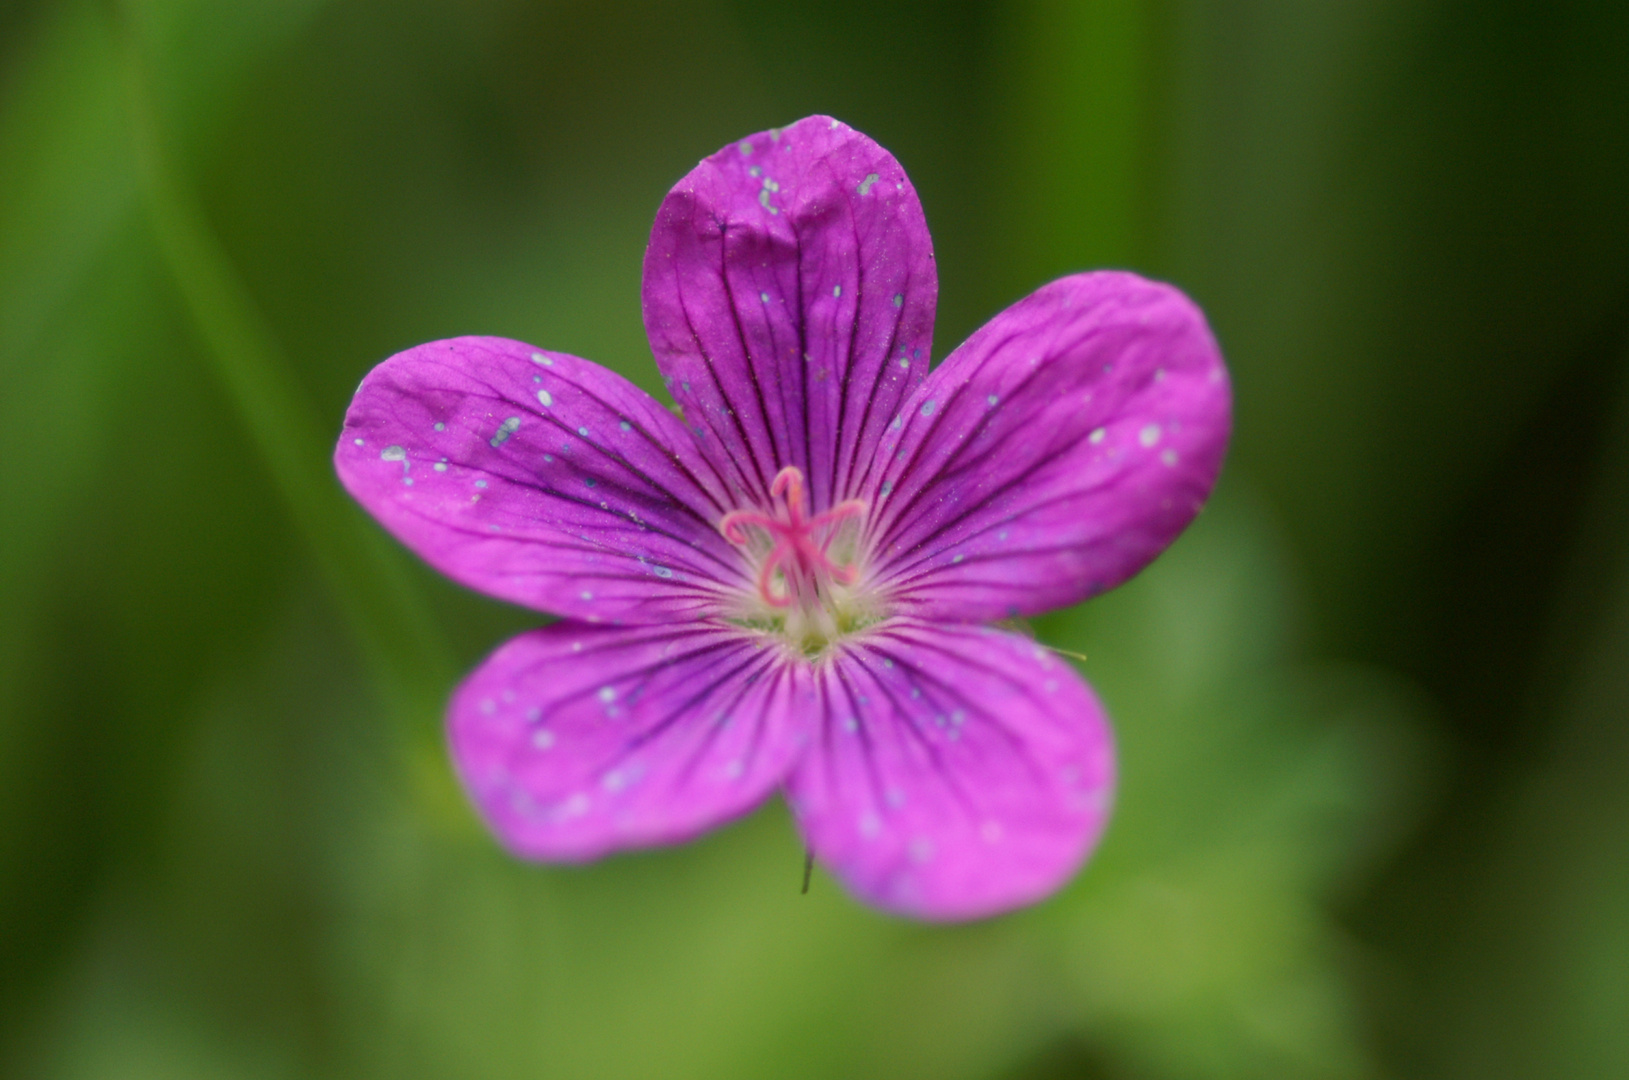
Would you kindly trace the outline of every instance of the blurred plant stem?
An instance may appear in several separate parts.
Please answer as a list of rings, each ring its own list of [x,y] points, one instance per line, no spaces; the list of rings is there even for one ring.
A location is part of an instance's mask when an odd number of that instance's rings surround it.
[[[344,615],[387,707],[420,734],[436,730],[432,721],[455,673],[450,650],[398,552],[344,497],[330,468],[325,430],[294,379],[270,330],[207,219],[186,174],[169,152],[144,53],[139,13],[129,4],[109,4],[119,43],[140,194],[159,251],[211,367]]]

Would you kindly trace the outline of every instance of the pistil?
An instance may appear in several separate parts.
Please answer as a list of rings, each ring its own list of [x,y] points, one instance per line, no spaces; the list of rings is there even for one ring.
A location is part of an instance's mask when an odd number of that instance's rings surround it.
[[[804,475],[796,466],[785,466],[776,476],[769,491],[773,503],[769,511],[739,510],[727,514],[718,525],[728,542],[744,548],[752,544],[754,532],[768,540],[769,546],[758,567],[755,584],[758,598],[767,607],[784,615],[784,627],[793,636],[804,637],[812,634],[823,642],[841,631],[842,602],[833,586],[852,586],[859,580],[859,568],[852,562],[837,562],[830,548],[845,523],[863,516],[868,506],[862,499],[847,500],[819,514],[808,517]]]

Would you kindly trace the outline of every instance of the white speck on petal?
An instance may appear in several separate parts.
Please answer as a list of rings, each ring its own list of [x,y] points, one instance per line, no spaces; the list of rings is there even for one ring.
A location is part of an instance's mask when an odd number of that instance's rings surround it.
[[[505,420],[489,441],[490,445],[495,448],[501,446],[521,425],[520,417],[510,417]]]
[[[1105,439],[1107,429],[1100,427],[1093,430],[1088,437],[1090,443],[1095,444],[1099,444]]]
[[[532,735],[532,744],[536,749],[545,751],[553,747],[555,740],[553,732],[547,729],[540,729]]]
[[[867,175],[864,179],[858,186],[858,194],[864,196],[868,194],[871,187],[879,178],[879,174],[872,173]]]
[[[1163,464],[1169,467],[1173,467],[1179,462],[1179,456],[1176,450],[1172,449],[1166,449],[1161,454],[1160,458]]]
[[[1162,430],[1159,424],[1148,424],[1141,429],[1138,436],[1140,444],[1146,448],[1151,447],[1158,442],[1162,434]]]
[[[553,398],[549,391],[545,389],[540,389],[537,393],[537,397],[540,403],[545,407],[552,407],[553,403]]]
[[[532,361],[544,366],[553,366],[554,360],[545,354],[540,352],[533,352],[530,356]]]
[[[599,700],[605,703],[610,703],[616,699],[617,693],[614,687],[608,686],[604,686],[598,692]]]
[[[936,408],[936,400],[930,399],[922,405],[920,412],[923,417],[927,417],[932,416]]]

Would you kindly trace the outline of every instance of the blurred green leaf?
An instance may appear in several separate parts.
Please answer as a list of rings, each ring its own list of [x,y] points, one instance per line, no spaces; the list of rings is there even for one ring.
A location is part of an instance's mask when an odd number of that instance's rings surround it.
[[[1292,593],[1261,516],[1233,492],[1218,498],[1186,536],[1139,579],[1091,605],[1042,621],[1042,637],[1087,653],[1085,668],[1115,716],[1122,760],[1120,804],[1098,861],[1057,904],[1062,962],[1076,991],[1082,1036],[1135,1067],[1132,1075],[1334,1077],[1373,1075],[1350,986],[1350,947],[1330,907],[1399,836],[1420,781],[1419,707],[1410,691],[1378,672],[1310,666],[1294,654]]]

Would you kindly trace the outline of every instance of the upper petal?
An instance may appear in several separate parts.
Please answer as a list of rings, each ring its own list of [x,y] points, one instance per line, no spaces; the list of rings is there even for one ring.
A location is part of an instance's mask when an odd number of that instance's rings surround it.
[[[828,117],[817,116],[734,143],[703,161],[669,193],[658,213],[644,265],[644,317],[656,360],[709,456],[761,506],[777,470],[793,464],[805,472],[815,513],[841,501],[863,485],[879,438],[906,395],[926,375],[938,286],[930,240],[917,194],[896,159],[868,137]]]
[[[527,858],[585,860],[619,849],[682,841],[752,808],[781,782],[806,739],[810,692],[806,666],[787,664],[783,650],[725,628],[697,624],[675,627],[608,627],[565,621],[519,636],[503,645],[457,688],[448,712],[449,736],[458,773],[485,820],[509,849]]]
[[[1096,698],[1070,665],[1025,638],[983,627],[934,625],[898,618],[851,644],[836,661],[816,671],[822,707],[819,731],[788,782],[788,796],[803,833],[816,856],[861,897],[893,911],[933,919],[977,918],[1036,901],[1057,888],[1075,872],[1103,829],[1112,799],[1114,764],[1111,734]]]
[[[715,528],[728,506],[723,483],[672,414],[618,375],[585,360],[499,338],[467,337],[418,346],[382,362],[363,380],[351,405],[334,459],[345,488],[397,537],[446,575],[491,595],[551,612],[594,620],[647,622],[710,611],[723,581],[741,585],[741,561]]]
[[[1097,272],[1056,280],[998,315],[946,359],[909,401],[878,450],[886,462],[872,498],[873,575],[903,611],[933,618],[976,620],[1037,613],[1094,596],[1133,575],[1171,542],[1196,515],[1217,479],[1230,433],[1232,397],[1219,350],[1200,311],[1177,289],[1124,272]]]

